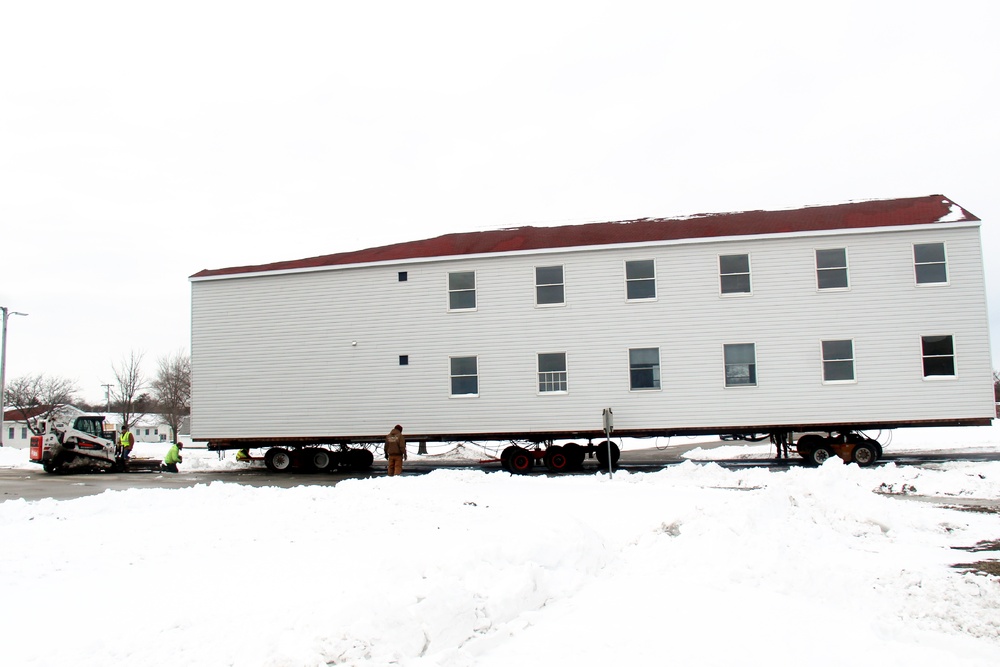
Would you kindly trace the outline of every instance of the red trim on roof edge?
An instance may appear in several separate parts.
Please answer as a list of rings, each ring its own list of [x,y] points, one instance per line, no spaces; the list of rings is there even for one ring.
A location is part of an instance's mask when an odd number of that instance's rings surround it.
[[[980,221],[977,217],[940,194],[921,197],[858,202],[787,210],[705,214],[682,218],[654,218],[550,227],[523,227],[486,231],[449,234],[429,239],[315,257],[257,265],[204,270],[194,274],[192,278],[271,272],[415,259],[590,246],[595,246],[731,236],[755,235],[930,224],[939,222],[956,208],[961,215],[950,218],[949,222]]]

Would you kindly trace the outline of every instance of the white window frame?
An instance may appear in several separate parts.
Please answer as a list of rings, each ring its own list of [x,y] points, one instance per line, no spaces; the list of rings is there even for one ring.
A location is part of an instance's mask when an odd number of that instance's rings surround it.
[[[542,308],[561,307],[566,305],[565,265],[560,264],[554,265],[540,265],[533,267],[535,291],[535,307]],[[562,300],[557,302],[547,303],[540,303],[538,298],[539,296],[539,288],[546,287],[553,287],[558,286],[562,288]],[[561,275],[561,282],[557,283],[540,283],[538,276],[538,269],[552,269],[559,268]]]
[[[449,356],[448,368],[449,380],[449,397],[454,398],[477,398],[480,394],[480,379],[478,359],[478,355],[465,355],[459,354]],[[476,393],[468,393],[454,394],[454,378],[466,378],[469,377],[476,377]],[[454,374],[452,368],[452,361],[460,359],[474,359],[476,366],[475,373],[471,375],[469,374]]]
[[[753,292],[752,265],[752,260],[750,252],[737,252],[733,253],[718,254],[717,266],[719,281],[719,294],[723,297],[739,297],[752,296]],[[723,257],[736,257],[738,256],[745,256],[747,260],[747,269],[746,273],[723,273],[722,268],[722,261]],[[749,288],[747,291],[731,292],[724,291],[723,286],[723,276],[741,276],[746,274]]]
[[[921,374],[924,381],[950,381],[958,378],[958,365],[956,336],[953,334],[927,334],[921,335],[919,339],[921,364]],[[951,355],[926,355],[924,352],[924,338],[938,338],[940,337],[946,337],[951,339]],[[925,363],[928,358],[943,358],[950,356],[952,363],[952,369],[953,373],[951,375],[939,374],[934,374],[930,375],[926,374],[926,367]]]
[[[912,243],[912,253],[915,285],[919,287],[923,287],[946,286],[950,284],[950,280],[951,274],[949,268],[948,256],[946,243],[942,241],[931,241],[933,242]],[[918,262],[916,256],[917,250],[917,246],[932,246],[937,245],[941,246],[944,257],[943,261],[939,262]],[[920,282],[918,274],[918,267],[925,266],[934,266],[936,265],[943,265],[945,273],[945,280],[940,282]]]
[[[816,248],[814,252],[814,256],[816,275],[816,290],[822,292],[845,291],[850,290],[851,285],[850,278],[849,257],[848,247]],[[844,265],[841,267],[819,267],[819,252],[838,251],[843,251],[844,257]],[[831,287],[822,287],[820,283],[820,278],[821,272],[833,272],[835,271],[843,271],[847,284],[843,286]]]
[[[447,282],[448,296],[448,312],[473,312],[478,310],[478,276],[475,270],[467,271],[449,271],[446,278]],[[467,274],[471,273],[473,277],[473,286],[471,290],[467,289],[452,289],[451,284],[451,276],[454,274]],[[475,305],[471,307],[455,308],[452,307],[452,294],[462,293],[470,291],[473,293]]]
[[[559,395],[568,393],[568,356],[566,352],[562,351],[556,352],[542,352],[536,353],[536,368],[537,372],[536,379],[536,392],[540,395]],[[544,355],[562,355],[563,365],[563,371],[541,371],[541,357]],[[543,389],[543,386],[551,385],[554,383],[561,384],[563,388],[559,389]],[[542,377],[544,376],[562,376],[561,377]]]
[[[839,338],[841,339],[825,339],[820,342],[821,374],[823,384],[857,384],[856,347],[853,339]],[[827,359],[824,343],[842,343],[847,341],[851,346],[851,354],[850,358],[835,358]],[[827,378],[827,364],[841,363],[850,361],[851,369],[851,379],[837,379],[831,380]]]
[[[652,302],[658,300],[657,272],[655,259],[650,258],[648,259],[632,259],[624,261],[625,292],[626,302]],[[638,262],[648,262],[652,264],[653,272],[652,277],[646,278],[636,278],[630,279],[628,276],[628,264]],[[651,280],[653,287],[653,296],[647,297],[629,297],[629,284],[632,283],[646,282]]]
[[[630,392],[639,392],[662,391],[662,357],[659,346],[650,346],[646,347],[630,347],[627,352],[628,374],[628,384]],[[655,386],[649,387],[634,387],[632,380],[633,365],[632,364],[632,351],[655,350],[657,354],[657,360],[654,372],[654,378]]]
[[[756,346],[756,342],[740,342],[738,343],[727,343],[723,344],[724,386],[728,389],[735,389],[750,388],[759,386],[759,375],[757,370],[758,362]],[[728,370],[729,366],[746,365],[744,364],[728,363],[726,356],[726,347],[746,346],[748,345],[753,347],[753,360],[750,366],[752,366],[752,373],[747,373],[753,377],[753,383],[748,383],[730,384]]]

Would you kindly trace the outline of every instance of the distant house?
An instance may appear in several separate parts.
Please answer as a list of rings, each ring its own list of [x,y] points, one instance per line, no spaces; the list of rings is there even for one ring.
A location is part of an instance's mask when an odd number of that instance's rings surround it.
[[[52,406],[45,405],[32,408],[25,411],[15,408],[6,409],[3,414],[2,429],[2,441],[4,446],[19,448],[25,448],[29,446],[32,433],[29,427],[29,421],[45,414],[50,410]],[[64,406],[61,410],[66,414],[73,415],[84,414],[81,410],[73,406]]]

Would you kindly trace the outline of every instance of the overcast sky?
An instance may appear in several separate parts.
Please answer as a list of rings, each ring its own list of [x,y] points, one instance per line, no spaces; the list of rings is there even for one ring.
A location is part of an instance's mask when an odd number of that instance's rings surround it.
[[[995,35],[1000,6],[995,0],[732,1],[588,2],[441,2],[35,0],[4,3],[0,12],[0,304],[30,315],[9,319],[7,379],[40,372],[76,379],[86,399],[102,402],[112,366],[133,350],[143,352],[151,375],[158,357],[190,347],[190,275],[202,269],[295,259],[462,231],[837,203],[854,200],[944,194],[981,218],[995,357],[1000,359],[1000,178],[1000,42]]]

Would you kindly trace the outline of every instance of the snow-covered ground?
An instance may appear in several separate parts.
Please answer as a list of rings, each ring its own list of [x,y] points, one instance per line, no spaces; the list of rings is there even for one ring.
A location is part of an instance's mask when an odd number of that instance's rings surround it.
[[[727,470],[713,463],[686,462],[655,473],[553,477],[443,469],[426,475],[348,480],[333,487],[257,488],[217,482],[186,489],[111,491],[70,501],[0,502],[0,591],[0,663],[14,665],[448,665],[821,665],[1000,665],[1000,586],[996,578],[951,567],[998,556],[956,549],[1000,539],[1000,514],[951,509],[892,496],[913,493],[994,507],[1000,504],[1000,463],[958,462],[919,468],[888,465],[865,469],[832,460],[820,468]],[[891,448],[1000,448],[996,428],[897,436]],[[208,452],[187,449],[185,469],[237,465]],[[4,450],[0,466],[22,467]]]

